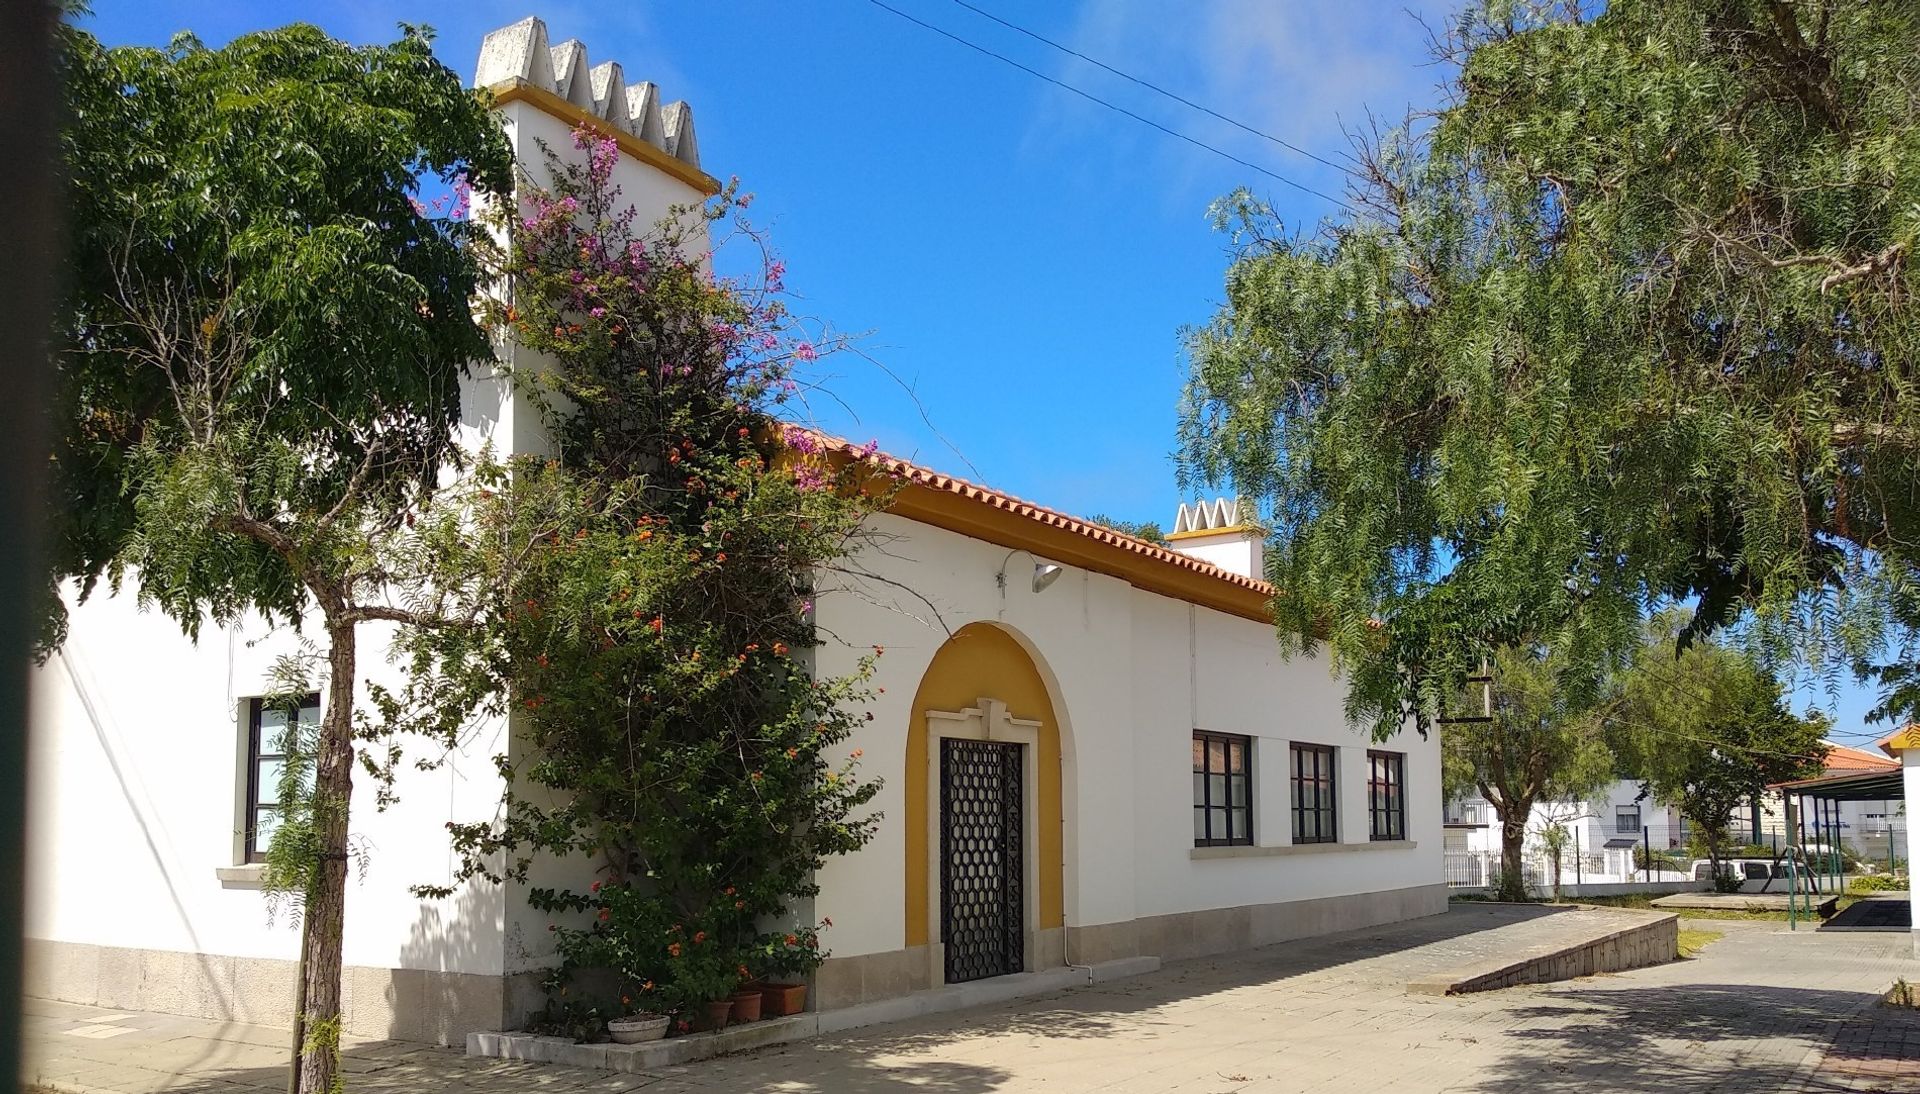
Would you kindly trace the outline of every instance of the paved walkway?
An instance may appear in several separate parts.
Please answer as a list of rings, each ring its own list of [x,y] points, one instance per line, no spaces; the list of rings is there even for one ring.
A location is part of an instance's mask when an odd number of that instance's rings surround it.
[[[349,1049],[350,1092],[644,1091],[648,1094],[772,1091],[790,1094],[866,1094],[1100,1091],[1112,1094],[1330,1091],[1727,1092],[1920,1091],[1920,1012],[1881,1007],[1876,1001],[1897,976],[1920,983],[1907,934],[1786,932],[1773,922],[1687,923],[1727,932],[1694,960],[1561,984],[1445,998],[1408,995],[1404,982],[1509,946],[1519,929],[1497,912],[1463,907],[1440,917],[1171,966],[1159,974],[1058,995],[848,1033],[640,1076],[468,1059],[454,1051],[391,1043],[358,1044]],[[284,1031],[36,1002],[30,1008],[28,1078],[59,1091],[224,1094],[283,1089]]]

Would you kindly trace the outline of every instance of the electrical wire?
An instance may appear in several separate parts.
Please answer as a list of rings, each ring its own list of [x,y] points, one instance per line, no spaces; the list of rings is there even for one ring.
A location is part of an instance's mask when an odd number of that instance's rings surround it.
[[[958,5],[1006,28],[1031,38],[1061,52],[1082,60],[1103,70],[1171,100],[1203,113],[1314,161],[1343,172],[1351,169],[1352,163],[1342,165],[1277,136],[1244,123],[1142,78],[1133,75],[1009,21],[963,0],[952,0]]]
[[[1289,187],[1328,202],[1350,213],[1356,211],[1347,203],[1276,172],[1155,121],[1076,86],[1055,78],[938,26],[924,21],[881,0],[867,0],[871,4],[900,18],[966,47],[1168,135],[1207,151],[1273,179]]]

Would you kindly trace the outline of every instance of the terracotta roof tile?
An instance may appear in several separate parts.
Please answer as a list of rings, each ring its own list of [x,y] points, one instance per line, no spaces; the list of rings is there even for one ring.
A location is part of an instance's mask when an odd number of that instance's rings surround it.
[[[932,490],[950,493],[1040,523],[1164,564],[1210,577],[1219,581],[1271,597],[1275,589],[1266,581],[1245,577],[1199,559],[951,475],[817,431],[807,430],[826,449],[865,461],[906,482]]]

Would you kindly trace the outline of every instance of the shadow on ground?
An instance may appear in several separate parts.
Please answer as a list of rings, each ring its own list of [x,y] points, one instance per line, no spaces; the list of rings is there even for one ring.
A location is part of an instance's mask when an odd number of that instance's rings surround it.
[[[1699,1090],[1782,1091],[1920,1091],[1920,1012],[1878,1006],[1879,997],[1869,993],[1740,985],[1702,984],[1615,988],[1562,988],[1542,997],[1541,1003],[1512,1009],[1508,1035],[1517,1043],[1473,1089],[1485,1091],[1584,1092],[1602,1090],[1629,1094]]]

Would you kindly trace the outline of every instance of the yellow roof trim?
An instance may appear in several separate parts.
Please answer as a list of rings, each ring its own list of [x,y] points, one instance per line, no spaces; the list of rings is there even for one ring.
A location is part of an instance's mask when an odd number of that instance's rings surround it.
[[[1879,743],[1881,748],[1890,754],[1897,754],[1910,750],[1920,750],[1920,724],[1911,724],[1891,734]]]
[[[853,461],[865,462],[873,471],[866,489],[886,498],[889,513],[1008,548],[1023,549],[1051,561],[1116,577],[1144,590],[1271,625],[1274,588],[1264,580],[1239,575],[1208,562],[1013,497],[847,441],[800,427],[786,427],[814,436],[826,458],[843,468]],[[795,458],[790,446],[783,458]]]
[[[523,79],[516,78],[488,88],[495,106],[522,101],[571,125],[587,125],[612,138],[622,151],[709,196],[717,195],[723,189],[717,180],[700,169],[679,159],[650,143],[613,125],[608,121],[549,91]]]
[[[1193,529],[1168,534],[1164,537],[1168,542],[1236,534],[1242,534],[1259,531],[1253,526],[1242,523],[1217,528]]]
[[[963,495],[910,482],[901,485],[888,508],[894,514],[1008,548],[1027,550],[1048,560],[1120,578],[1134,587],[1255,621],[1272,624],[1271,589],[1251,587],[1221,579],[1228,574],[1180,568],[1158,558],[1093,539],[1077,531],[1052,525]]]

